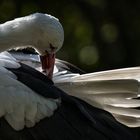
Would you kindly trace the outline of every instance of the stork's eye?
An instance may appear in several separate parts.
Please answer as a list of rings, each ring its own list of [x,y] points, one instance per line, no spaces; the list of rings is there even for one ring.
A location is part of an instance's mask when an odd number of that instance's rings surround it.
[[[49,48],[46,48],[48,49],[44,51],[47,53],[55,53],[57,51],[57,47],[55,47],[51,44],[49,44]]]
[[[50,43],[50,47],[51,51],[54,51],[58,48],[55,47]]]

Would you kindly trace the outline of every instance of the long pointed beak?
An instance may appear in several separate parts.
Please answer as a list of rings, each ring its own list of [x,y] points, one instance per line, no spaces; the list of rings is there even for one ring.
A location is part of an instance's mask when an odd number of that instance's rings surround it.
[[[55,62],[55,54],[53,53],[48,54],[50,53],[46,53],[46,55],[42,56],[40,56],[40,58],[42,65],[42,71],[47,75],[49,79],[52,79],[54,66]]]

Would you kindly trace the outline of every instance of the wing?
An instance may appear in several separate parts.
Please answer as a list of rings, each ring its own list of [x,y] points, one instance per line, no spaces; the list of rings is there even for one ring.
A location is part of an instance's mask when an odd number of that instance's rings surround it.
[[[94,73],[79,75],[71,77],[65,75],[64,80],[62,77],[60,82],[56,81],[55,85],[63,90],[69,94],[73,96],[75,96],[82,99],[90,104],[99,108],[101,108],[108,111],[120,122],[130,127],[139,127],[140,125],[140,110],[138,109],[140,106],[140,100],[138,99],[139,95],[139,83],[138,81],[140,77],[140,70],[139,66],[134,68],[122,69],[107,71]]]
[[[23,129],[26,125],[26,127],[30,127],[42,119],[46,117],[51,116],[56,109],[58,105],[56,99],[46,99],[36,93],[25,85],[21,83],[21,82],[17,80],[20,77],[17,77],[14,73],[7,69],[8,68],[17,69],[21,67],[21,66],[17,61],[16,59],[12,57],[9,53],[5,52],[1,53],[0,54],[0,117],[4,117],[13,128],[17,130]]]
[[[37,122],[46,117],[48,117],[52,115],[54,111],[57,107],[57,102],[55,102],[55,100],[50,99],[46,99],[37,94],[30,89],[26,86],[18,81],[8,76],[0,74],[0,81],[1,79],[0,88],[0,117],[2,117],[3,116],[14,129],[18,130],[23,129],[26,125],[26,127],[30,127],[34,126]]]

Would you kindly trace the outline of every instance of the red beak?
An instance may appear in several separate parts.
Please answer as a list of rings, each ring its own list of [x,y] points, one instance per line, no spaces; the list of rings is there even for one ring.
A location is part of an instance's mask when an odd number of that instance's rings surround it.
[[[53,53],[49,54],[48,52],[46,55],[42,56],[40,56],[40,59],[42,64],[42,68],[43,72],[45,72],[49,79],[52,79],[54,66],[55,62],[55,54]]]

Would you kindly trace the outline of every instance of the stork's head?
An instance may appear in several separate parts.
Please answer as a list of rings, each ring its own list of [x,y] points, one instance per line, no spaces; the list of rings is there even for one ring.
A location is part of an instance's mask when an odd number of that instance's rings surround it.
[[[37,25],[35,25],[38,31],[38,35],[36,39],[35,40],[35,45],[36,49],[39,53],[40,55],[40,59],[42,64],[42,68],[43,72],[45,72],[50,79],[52,78],[53,71],[55,60],[55,53],[62,47],[64,39],[64,33],[63,28],[58,19],[54,17],[47,14],[41,14],[37,13],[31,16],[34,16],[34,20],[36,24]]]
[[[10,49],[14,47],[19,48],[30,46],[34,47],[36,50],[40,55],[41,60],[42,64],[42,68],[43,70],[48,76],[50,79],[52,76],[55,58],[55,54],[62,46],[64,39],[64,33],[63,28],[58,19],[50,15],[46,14],[38,13],[36,13],[31,15],[19,18],[14,19],[14,20],[6,22],[7,23],[0,24],[0,47],[1,45],[0,51],[2,51],[6,49]]]

